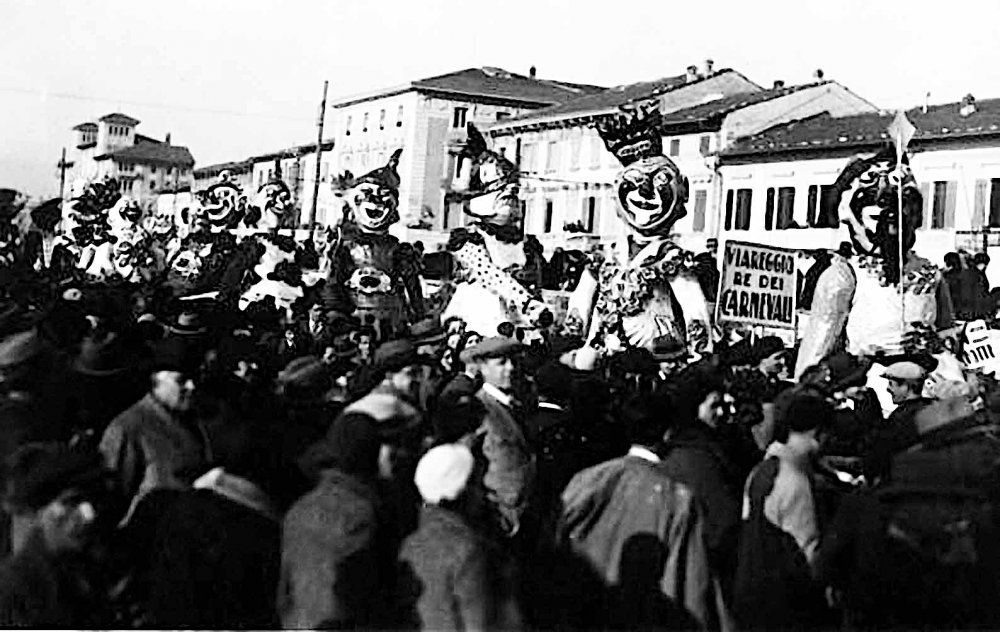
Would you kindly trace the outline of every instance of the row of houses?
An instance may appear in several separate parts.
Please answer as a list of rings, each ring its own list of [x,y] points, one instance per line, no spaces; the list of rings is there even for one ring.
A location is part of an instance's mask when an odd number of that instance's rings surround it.
[[[733,68],[716,69],[710,60],[673,76],[611,88],[541,79],[534,68],[524,75],[492,67],[467,69],[335,101],[328,113],[327,128],[334,130],[319,153],[321,194],[345,171],[357,175],[384,164],[395,148],[404,148],[399,167],[401,223],[393,229],[403,238],[431,245],[445,242],[449,231],[467,221],[460,205],[448,201],[469,121],[482,129],[496,149],[517,162],[522,172],[522,195],[527,230],[537,236],[547,249],[615,240],[626,231],[616,215],[613,184],[620,167],[594,131],[594,123],[633,103],[656,101],[662,114],[663,148],[690,180],[689,214],[675,226],[676,238],[686,248],[701,250],[710,237],[807,248],[836,246],[845,236],[824,193],[853,154],[876,150],[885,143],[892,116],[819,71],[798,85],[778,81],[764,88]],[[961,102],[916,108],[906,113],[919,130],[911,144],[911,162],[924,193],[925,213],[918,249],[935,260],[957,247],[983,250],[1000,245],[990,231],[1000,225],[1000,101],[967,98]],[[190,183],[196,191],[210,185],[224,169],[251,192],[279,172],[307,221],[316,170],[315,144],[304,144],[263,155],[192,170]],[[325,223],[333,219],[321,196],[315,221]]]

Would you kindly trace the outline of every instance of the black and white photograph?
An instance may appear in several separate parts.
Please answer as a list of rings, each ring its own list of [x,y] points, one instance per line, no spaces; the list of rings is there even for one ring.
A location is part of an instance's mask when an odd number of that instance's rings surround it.
[[[887,0],[632,0],[510,0],[488,4],[447,0],[0,0],[0,628],[103,630],[818,631],[1000,629],[1000,264],[1000,126],[1000,3]]]

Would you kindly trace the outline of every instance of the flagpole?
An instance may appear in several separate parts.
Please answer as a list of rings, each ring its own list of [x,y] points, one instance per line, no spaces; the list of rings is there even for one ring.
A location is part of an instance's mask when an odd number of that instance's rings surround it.
[[[902,334],[906,335],[905,290],[904,284],[905,276],[904,270],[905,266],[905,261],[903,227],[903,183],[902,160],[904,151],[903,147],[902,130],[897,133],[896,145],[897,159],[897,168],[899,171],[900,181],[897,186],[898,202],[897,212],[899,259],[899,288],[900,298]]]

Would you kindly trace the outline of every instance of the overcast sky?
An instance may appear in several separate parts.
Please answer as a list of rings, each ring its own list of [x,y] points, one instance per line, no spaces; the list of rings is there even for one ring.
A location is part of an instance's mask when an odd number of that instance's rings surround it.
[[[525,74],[535,64],[540,77],[610,86],[683,73],[686,66],[712,57],[717,68],[733,67],[765,87],[780,78],[790,85],[808,81],[817,68],[882,108],[919,105],[929,91],[932,103],[956,101],[969,91],[981,99],[1000,95],[1000,1],[972,0],[950,3],[919,0],[717,0],[604,0],[507,0],[487,3],[450,0],[163,0],[0,0],[0,187],[13,187],[38,195],[58,192],[57,165],[60,148],[71,143],[71,126],[117,110],[142,120],[138,132],[159,138],[171,131],[174,144],[188,145],[200,165],[238,159],[315,139],[315,118],[324,79],[329,79],[331,99],[470,67],[497,66]]]

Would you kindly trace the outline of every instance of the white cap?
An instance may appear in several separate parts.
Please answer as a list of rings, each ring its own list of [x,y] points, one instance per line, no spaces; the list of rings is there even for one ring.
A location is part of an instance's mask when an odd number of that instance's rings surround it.
[[[444,500],[455,500],[464,490],[473,469],[474,459],[469,447],[459,444],[444,444],[431,449],[421,458],[416,468],[414,479],[416,486],[424,501],[433,504],[437,504]]]

